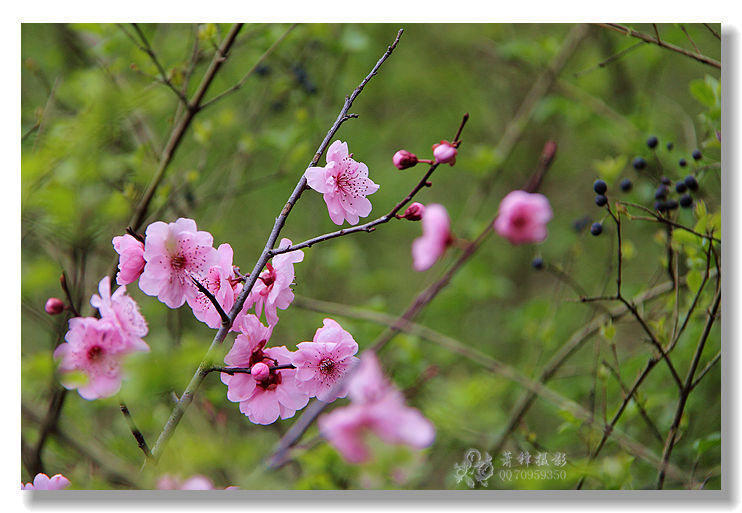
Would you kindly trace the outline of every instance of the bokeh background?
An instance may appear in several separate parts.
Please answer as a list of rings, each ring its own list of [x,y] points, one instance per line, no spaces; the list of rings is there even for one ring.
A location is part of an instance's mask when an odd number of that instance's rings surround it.
[[[353,104],[359,118],[346,122],[337,135],[382,187],[373,197],[372,217],[385,213],[415,185],[423,169],[396,170],[390,158],[400,147],[428,157],[432,143],[452,137],[465,111],[471,115],[455,167],[441,166],[418,200],[446,205],[457,237],[470,240],[494,217],[501,197],[526,183],[547,140],[557,141],[558,154],[541,188],[555,210],[547,241],[537,246],[514,246],[493,235],[416,321],[497,359],[534,379],[572,335],[616,303],[581,305],[570,280],[593,296],[615,292],[616,232],[607,220],[603,236],[590,236],[589,224],[607,217],[595,204],[592,182],[600,176],[609,183],[609,197],[651,206],[659,173],[675,180],[697,171],[708,217],[720,210],[720,69],[597,26],[504,24],[306,25],[246,25],[206,95],[207,101],[254,69],[242,88],[199,112],[180,143],[150,206],[145,223],[189,217],[235,250],[235,263],[249,272],[262,249],[274,220],[349,94],[404,27],[399,47]],[[64,335],[68,316],[47,316],[42,307],[49,296],[63,297],[58,278],[65,271],[76,303],[89,316],[89,297],[117,260],[110,240],[123,232],[156,167],[178,114],[176,95],[160,81],[150,57],[132,42],[133,27],[110,24],[24,24],[22,28],[22,323],[23,481],[31,481],[30,468],[65,474],[78,489],[152,488],[161,475],[207,475],[218,487],[269,488],[467,488],[454,471],[469,447],[492,453],[494,469],[488,488],[574,488],[584,474],[584,488],[618,489],[654,488],[657,468],[611,440],[592,463],[588,459],[601,435],[556,402],[539,397],[503,443],[503,451],[566,453],[566,479],[501,479],[502,455],[495,452],[524,387],[424,337],[400,333],[380,355],[387,373],[438,429],[434,446],[421,452],[374,442],[375,461],[358,467],[347,463],[311,429],[292,462],[276,472],[254,471],[295,418],[264,427],[252,425],[226,397],[226,388],[214,374],[208,377],[156,468],[138,473],[143,458],[118,407],[117,397],[90,402],[68,392],[38,461],[28,463],[58,387],[51,354]],[[296,269],[296,304],[281,313],[271,344],[289,346],[311,339],[323,318],[321,300],[346,314],[332,314],[366,349],[385,327],[360,318],[369,312],[398,316],[425,286],[436,280],[461,250],[454,247],[430,272],[413,272],[409,245],[420,233],[419,223],[390,222],[373,233],[345,237],[311,248]],[[133,285],[127,287],[149,322],[151,353],[130,358],[121,395],[151,445],[211,341],[213,333],[186,308],[171,310]],[[611,418],[623,399],[622,385],[631,383],[653,352],[635,321],[626,316],[590,337],[550,378],[548,387],[590,411],[599,422]],[[691,477],[667,480],[666,488],[721,487],[720,365],[715,365],[690,397],[671,462]],[[230,25],[222,24],[140,25],[171,81],[192,95]],[[628,298],[668,280],[666,229],[656,223],[635,221],[624,224],[624,290]],[[678,396],[665,365],[657,365],[634,400],[616,426],[658,457],[664,448],[642,417],[643,408],[664,437],[671,426]],[[281,235],[297,242],[334,229],[321,196],[308,190],[292,212]],[[719,25],[657,25],[662,39],[720,61]],[[693,355],[713,292],[711,283],[672,356],[683,376]],[[676,240],[680,272],[696,285],[705,264],[698,238]],[[667,342],[676,305],[671,293],[642,308],[653,330]],[[700,365],[706,365],[721,348],[718,322],[711,334]],[[694,227],[704,214],[693,209],[676,212],[677,222]],[[677,303],[682,316],[694,295],[682,286]],[[635,182],[631,193],[619,194],[617,184],[624,177]],[[639,154],[650,162],[641,174],[630,163]],[[534,270],[530,261],[540,255],[548,269]],[[644,142],[651,134],[660,139],[655,153]],[[697,164],[690,155],[697,147],[704,155]],[[652,36],[652,25],[631,26]],[[256,68],[263,54],[285,35]]]

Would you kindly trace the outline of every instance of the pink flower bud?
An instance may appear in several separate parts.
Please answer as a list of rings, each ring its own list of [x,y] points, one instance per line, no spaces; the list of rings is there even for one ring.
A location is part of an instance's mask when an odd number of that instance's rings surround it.
[[[256,381],[262,381],[268,378],[270,373],[270,369],[265,363],[259,362],[254,365],[251,369],[251,374]]]
[[[402,217],[402,218],[413,221],[418,221],[422,219],[425,209],[424,205],[418,202],[414,202],[406,209]]]
[[[45,311],[50,315],[57,315],[63,312],[65,307],[63,301],[57,298],[52,297],[48,299],[45,305]]]
[[[416,165],[418,163],[418,159],[416,155],[412,153],[405,150],[399,150],[394,154],[393,159],[393,163],[398,169],[403,170]]]
[[[443,140],[438,144],[434,144],[432,148],[437,163],[442,164],[449,163],[452,167],[455,163],[455,160],[457,153],[456,149],[450,142]]]

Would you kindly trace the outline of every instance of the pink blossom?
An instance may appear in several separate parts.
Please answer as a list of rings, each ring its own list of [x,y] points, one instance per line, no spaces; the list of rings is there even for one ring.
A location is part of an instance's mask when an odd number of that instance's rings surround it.
[[[298,390],[295,380],[295,369],[269,370],[269,377],[259,380],[247,373],[221,374],[221,379],[228,387],[227,397],[231,402],[240,402],[240,411],[247,416],[250,421],[257,424],[270,424],[276,421],[279,416],[283,419],[292,417],[296,411],[306,406],[309,398],[305,392]],[[285,346],[265,348],[267,341],[270,337],[272,328],[263,326],[255,315],[249,314],[242,318],[239,328],[240,332],[229,352],[224,359],[228,367],[242,367],[253,368],[258,362],[271,366],[291,364],[291,354]]]
[[[242,312],[246,312],[251,306],[255,304],[255,313],[259,318],[264,308],[266,320],[273,327],[278,321],[277,309],[286,309],[294,299],[294,294],[290,287],[295,277],[294,264],[302,262],[304,257],[303,251],[298,250],[276,255],[272,260],[272,264],[268,263],[253,287],[245,304]],[[287,247],[292,244],[291,240],[283,238],[279,247]]]
[[[91,305],[99,310],[102,319],[108,319],[119,330],[125,342],[129,343],[132,350],[149,352],[149,347],[142,339],[148,332],[148,326],[135,300],[126,294],[126,286],[120,286],[112,295],[110,289],[110,277],[106,276],[99,283],[99,294],[93,294],[90,301]]]
[[[511,192],[501,201],[497,217],[494,223],[494,228],[498,234],[506,238],[513,244],[535,243],[542,242],[547,236],[546,224],[552,217],[552,211],[548,200],[544,195],[536,193],[530,193],[520,190],[516,190]]]
[[[50,478],[44,473],[39,473],[34,478],[33,483],[30,482],[25,484],[21,483],[21,490],[61,490],[66,488],[70,485],[70,481],[66,477],[61,474],[56,474]]]
[[[426,207],[422,219],[422,236],[414,240],[412,245],[413,267],[416,271],[423,271],[429,269],[443,254],[448,246],[454,241],[450,231],[450,221],[446,210],[442,205],[436,204],[431,204]]]
[[[347,388],[336,389],[336,385],[340,382],[347,372],[359,359],[354,356],[358,350],[358,346],[351,335],[332,319],[326,318],[323,322],[323,327],[318,329],[315,334],[312,342],[302,342],[297,344],[298,350],[292,355],[292,362],[297,369],[296,374],[297,387],[305,392],[311,397],[316,396],[319,400],[329,403],[340,397],[347,396]]]
[[[139,285],[142,291],[151,296],[156,296],[170,308],[179,308],[187,299],[196,297],[198,290],[191,280],[191,275],[201,280],[211,267],[216,264],[217,256],[216,251],[213,247],[213,237],[209,232],[197,231],[196,223],[192,219],[180,218],[174,223],[155,222],[148,226],[146,232],[144,255],[146,262],[145,268],[139,280]]]
[[[50,297],[45,304],[45,312],[51,315],[57,315],[63,312],[65,307],[64,302],[58,298]]]
[[[235,278],[233,263],[233,248],[227,243],[220,245],[217,251],[217,261],[204,275],[197,279],[217,300],[225,312],[229,313],[242,286]],[[205,294],[198,291],[195,295],[187,299],[189,305],[192,309],[195,317],[200,321],[204,322],[211,328],[216,329],[220,327],[222,321],[221,317],[211,301]]]
[[[160,490],[214,490],[216,489],[212,481],[208,478],[202,475],[195,475],[182,482],[181,478],[174,477],[168,474],[164,474],[157,482],[157,488]],[[239,489],[235,486],[230,486],[225,488],[225,490]]]
[[[270,371],[269,366],[262,362],[259,362],[252,366],[250,373],[256,381],[263,381],[267,379],[270,375]]]
[[[418,202],[413,202],[405,211],[401,218],[413,221],[417,221],[421,220],[424,215],[425,210],[425,206]]]
[[[431,445],[435,437],[435,428],[417,409],[406,406],[402,394],[387,381],[383,375],[375,354],[368,351],[361,355],[361,361],[359,367],[350,378],[349,393],[352,402],[350,406],[338,408],[318,419],[319,431],[341,454],[350,463],[361,463],[370,459],[370,453],[364,442],[365,433],[373,433],[387,443],[407,445],[420,450]]]
[[[456,156],[457,154],[457,150],[452,144],[445,140],[443,140],[438,144],[433,144],[433,150],[434,156],[437,163],[442,164],[449,163],[452,167],[455,163]]]
[[[144,251],[144,244],[139,240],[129,234],[124,234],[126,235],[114,237],[112,241],[115,251],[120,255],[116,280],[119,285],[127,285],[137,280],[142,273],[145,266]]]
[[[69,389],[77,388],[81,397],[89,400],[112,396],[120,389],[122,377],[120,366],[121,358],[134,350],[130,341],[126,340],[116,325],[109,319],[88,317],[84,318],[78,317],[69,320],[70,329],[65,336],[66,342],[59,345],[54,352],[54,359],[61,359],[59,367],[62,384]],[[83,383],[71,373],[81,373],[85,379]]]
[[[399,150],[394,154],[393,159],[393,163],[398,169],[403,170],[414,166],[418,163],[418,159],[416,155],[408,151],[404,150]]]
[[[311,167],[306,170],[305,175],[308,185],[317,192],[322,193],[327,206],[331,220],[338,225],[342,225],[345,219],[352,225],[357,224],[360,217],[365,217],[369,215],[372,209],[371,202],[365,197],[379,190],[379,186],[368,178],[368,169],[365,164],[355,161],[349,153],[347,143],[338,140],[332,143],[327,152],[326,160],[328,165],[321,167]]]

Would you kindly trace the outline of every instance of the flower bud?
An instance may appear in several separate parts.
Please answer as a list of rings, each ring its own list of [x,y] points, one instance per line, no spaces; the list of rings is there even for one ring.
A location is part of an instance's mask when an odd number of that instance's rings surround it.
[[[256,381],[263,381],[269,377],[270,371],[269,367],[265,363],[259,362],[252,366],[251,370],[251,374]]]
[[[406,209],[402,217],[402,218],[413,221],[418,221],[422,219],[424,213],[425,207],[424,205],[418,202],[414,202]]]
[[[437,163],[442,164],[449,163],[452,167],[455,163],[455,158],[457,154],[456,148],[450,143],[447,141],[443,140],[438,144],[433,144],[433,150],[434,156]]]
[[[57,315],[63,312],[65,307],[63,301],[57,298],[52,297],[48,299],[45,305],[45,311],[50,315]]]
[[[405,150],[400,150],[394,154],[393,158],[393,162],[396,167],[401,170],[414,166],[418,163],[418,159],[416,155],[412,153]]]

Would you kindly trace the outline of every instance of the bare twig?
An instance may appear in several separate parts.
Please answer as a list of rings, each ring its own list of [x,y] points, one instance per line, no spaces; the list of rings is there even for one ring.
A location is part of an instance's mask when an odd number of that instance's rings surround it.
[[[680,24],[679,26],[684,33],[691,44],[694,48],[697,54],[701,56],[701,53],[697,46],[689,34],[684,26],[685,25]]]
[[[132,434],[136,440],[139,448],[142,450],[146,458],[150,459],[152,455],[149,448],[143,435],[134,422],[128,408],[122,400],[120,403],[120,409],[125,418],[126,421]]]
[[[206,296],[212,304],[220,316],[223,326],[231,325],[231,321],[228,314],[226,313],[221,305],[212,293],[193,276],[190,275],[192,282],[196,285],[200,292]]]
[[[264,248],[234,305],[229,314],[229,325],[221,327],[217,332],[206,354],[184,392],[176,404],[157,440],[152,450],[153,458],[156,462],[170,437],[179,423],[188,406],[192,401],[195,394],[206,375],[204,371],[210,367],[214,352],[224,339],[237,315],[241,310],[261,271],[270,258],[271,252],[291,210],[300,197],[306,186],[306,179],[303,174],[275,222]],[[343,107],[318,149],[308,167],[316,165],[332,138],[343,123],[350,118],[348,112],[354,101],[366,85],[392,53],[400,40],[403,30],[399,30],[395,39],[369,73],[345,100]]]
[[[721,40],[721,37],[718,32],[715,31],[709,24],[705,23],[702,24],[718,39]]]
[[[578,78],[594,70],[605,67],[614,62],[618,60],[627,54],[640,47],[647,43],[646,42],[640,41],[612,55],[604,60],[593,66],[584,70],[574,73],[574,77]]]
[[[694,59],[705,64],[721,69],[721,63],[709,57],[702,55],[698,55],[675,45],[665,42],[660,39],[658,34],[654,37],[644,33],[636,31],[632,29],[619,24],[611,23],[606,24],[598,23],[598,26],[640,39],[645,42],[655,44],[661,47],[680,54]]]

